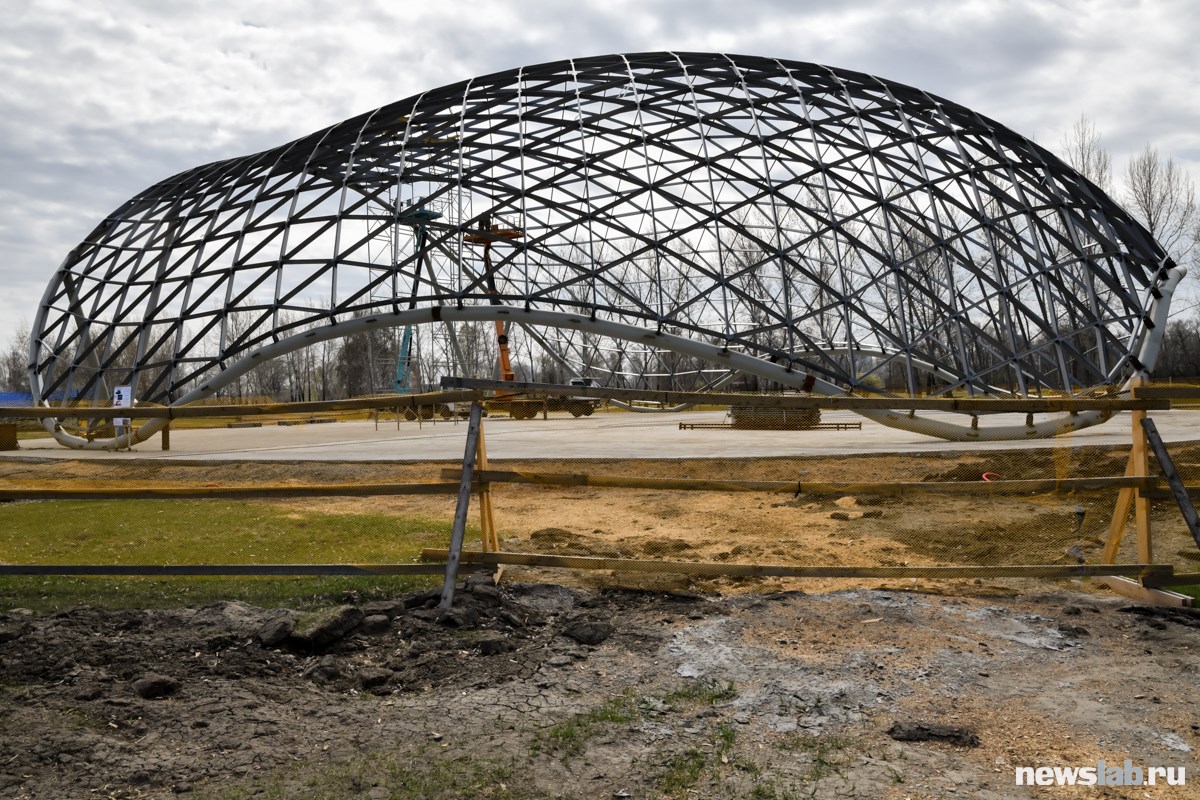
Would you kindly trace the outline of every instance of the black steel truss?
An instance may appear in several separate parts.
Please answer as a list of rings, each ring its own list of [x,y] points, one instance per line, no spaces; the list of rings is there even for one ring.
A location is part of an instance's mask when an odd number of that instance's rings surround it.
[[[353,321],[407,324],[393,315],[417,309],[490,307],[562,313],[691,338],[812,376],[829,388],[986,395],[1071,394],[1118,386],[1152,366],[1166,301],[1179,271],[1141,226],[1097,188],[1038,145],[969,109],[918,90],[859,73],[769,58],[692,53],[646,53],[562,61],[492,74],[402,100],[267,152],[202,166],[162,181],[126,202],[73,249],[51,281],[35,319],[30,380],[38,398],[104,397],[111,385],[132,384],[141,399],[171,403],[211,393],[248,362],[339,335]],[[668,346],[538,320],[527,325],[529,344],[610,382],[634,386],[706,366],[670,356]],[[465,236],[495,237],[488,261]]]

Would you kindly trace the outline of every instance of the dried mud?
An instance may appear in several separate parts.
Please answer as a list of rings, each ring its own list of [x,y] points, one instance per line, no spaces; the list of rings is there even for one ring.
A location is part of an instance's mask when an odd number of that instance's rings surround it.
[[[1023,597],[948,597],[882,589],[712,597],[654,592],[592,591],[537,584],[493,584],[477,576],[462,585],[451,613],[439,614],[431,593],[306,616],[231,602],[202,608],[134,611],[73,610],[40,618],[18,610],[0,613],[0,795],[13,798],[166,797],[725,797],[1003,798],[1045,796],[1014,785],[1014,767],[1108,763],[1192,766],[1200,737],[1196,700],[1200,617],[1069,592]],[[979,746],[895,740],[887,731],[912,720],[968,731]],[[500,786],[421,783],[443,766],[460,776],[495,763],[503,765]],[[312,631],[334,619],[358,621],[331,638],[313,640]],[[1151,797],[1196,797],[1193,789],[1157,787]],[[1144,797],[1142,790],[1108,789],[1106,797]]]

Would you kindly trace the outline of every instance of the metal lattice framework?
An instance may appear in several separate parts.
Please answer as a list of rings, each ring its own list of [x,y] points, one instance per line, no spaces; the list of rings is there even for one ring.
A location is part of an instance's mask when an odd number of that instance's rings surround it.
[[[30,375],[35,396],[48,403],[71,397],[105,398],[110,386],[131,384],[142,400],[181,404],[212,394],[263,361],[324,340],[367,331],[433,323],[437,327],[505,320],[524,347],[613,385],[688,387],[738,372],[827,394],[859,390],[1011,396],[1115,390],[1152,368],[1172,292],[1183,272],[1124,210],[1045,149],[959,104],[867,75],[791,61],[714,54],[652,53],[586,58],[506,71],[419,94],[262,153],[201,166],[154,185],[120,207],[71,252],[50,283],[35,319]],[[879,411],[884,423],[949,438],[1006,438],[1050,435],[1103,420],[1101,413],[1013,425],[963,425]],[[58,430],[59,440],[73,446],[112,447],[113,439],[90,442]]]

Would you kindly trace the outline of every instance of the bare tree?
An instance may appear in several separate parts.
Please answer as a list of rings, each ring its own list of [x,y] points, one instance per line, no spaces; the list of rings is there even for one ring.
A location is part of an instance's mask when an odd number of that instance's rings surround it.
[[[1190,265],[1200,257],[1200,210],[1197,206],[1193,180],[1171,157],[1163,161],[1156,147],[1148,144],[1141,152],[1131,157],[1125,168],[1122,202],[1179,264]],[[1111,159],[1101,144],[1101,138],[1089,117],[1081,116],[1061,142],[1066,158],[1073,167],[1103,190],[1111,193]],[[1170,324],[1164,337],[1156,373],[1164,377],[1191,374],[1191,353],[1197,342],[1194,322],[1175,321]],[[1091,289],[1097,296],[1103,298],[1106,289],[1093,283]],[[1077,286],[1090,279],[1081,271],[1076,278]]]
[[[313,347],[305,347],[285,354],[281,358],[284,368],[287,399],[291,401],[303,401],[313,399],[306,394],[313,371]],[[292,327],[297,321],[299,315],[287,310],[282,310],[277,314],[276,323],[277,327],[289,328],[289,336],[294,336],[311,325]]]
[[[341,338],[335,371],[345,397],[352,397],[390,390],[390,381],[398,354],[395,348],[394,338],[388,330],[369,330]]]
[[[240,340],[249,330],[251,313],[242,311],[230,311],[225,318],[222,325],[213,328],[209,335],[210,340],[209,346],[214,353],[224,353],[232,342]],[[244,375],[239,375],[234,382],[218,393],[240,399],[247,393],[246,380]]]
[[[258,397],[266,397],[275,400],[287,399],[288,375],[287,365],[283,359],[273,358],[253,368],[246,376],[250,393]]]
[[[1161,378],[1169,378],[1192,377],[1200,374],[1200,317],[1194,315],[1189,319],[1170,321],[1165,329],[1160,356],[1155,369],[1155,376]]]
[[[9,347],[3,354],[0,363],[0,389],[7,391],[27,391],[29,387],[28,372],[30,336],[30,330],[27,323],[22,322],[15,333]]]
[[[1197,240],[1200,235],[1200,211],[1197,207],[1194,184],[1189,175],[1170,158],[1163,161],[1156,147],[1148,144],[1142,152],[1132,157],[1126,169],[1126,204],[1155,238],[1178,263],[1186,265],[1193,261],[1197,253]]]
[[[1112,180],[1111,157],[1101,142],[1101,137],[1092,120],[1085,115],[1081,115],[1075,122],[1069,132],[1063,136],[1062,145],[1068,164],[1106,193],[1111,191]]]

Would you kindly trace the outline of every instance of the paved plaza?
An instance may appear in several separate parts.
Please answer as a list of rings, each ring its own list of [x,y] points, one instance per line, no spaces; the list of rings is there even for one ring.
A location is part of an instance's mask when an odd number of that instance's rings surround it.
[[[1128,444],[1131,436],[1130,414],[1124,412],[1108,422],[1063,438],[1000,442],[950,442],[879,425],[848,411],[824,412],[824,422],[862,422],[862,430],[787,430],[679,429],[679,423],[719,423],[725,420],[724,411],[644,414],[612,412],[581,418],[551,414],[549,419],[517,420],[495,415],[483,421],[490,458],[674,458],[804,456],[838,456],[861,453],[962,451]],[[169,451],[162,451],[158,435],[134,447],[130,453],[65,449],[50,438],[21,441],[21,451],[9,456],[40,458],[222,460],[316,460],[361,461],[461,459],[467,426],[465,421],[387,422],[361,421],[284,426],[265,421],[261,428],[172,430]],[[1166,442],[1200,440],[1200,409],[1156,412],[1153,417]],[[932,418],[944,417],[962,423],[962,414],[928,414]]]

